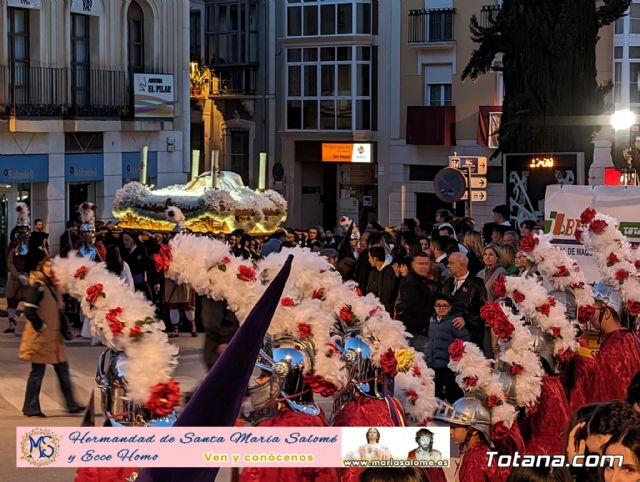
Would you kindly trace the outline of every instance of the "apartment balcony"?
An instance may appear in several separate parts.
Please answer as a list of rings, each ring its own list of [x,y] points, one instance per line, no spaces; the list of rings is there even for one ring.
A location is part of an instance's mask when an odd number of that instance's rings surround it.
[[[482,27],[486,28],[491,26],[491,20],[496,18],[497,15],[501,9],[501,5],[494,4],[492,5],[486,5],[482,6],[480,14],[479,22]]]
[[[0,66],[0,116],[33,117],[109,117],[124,118],[132,116],[132,101],[131,88],[132,78],[127,72],[84,68],[67,68],[14,65],[12,66]]]
[[[256,95],[257,67],[257,63],[248,65],[226,66],[220,65],[212,67],[211,83],[209,92],[211,97],[239,97],[252,96]]]
[[[454,18],[456,11],[455,9],[431,9],[427,10],[410,10],[409,15],[408,37],[410,45],[421,47],[435,45],[440,47],[447,44],[453,44],[454,40]]]

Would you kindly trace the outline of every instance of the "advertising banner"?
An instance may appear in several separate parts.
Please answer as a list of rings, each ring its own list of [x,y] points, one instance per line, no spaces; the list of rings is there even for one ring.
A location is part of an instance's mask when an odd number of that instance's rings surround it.
[[[49,158],[48,154],[32,154],[28,155],[0,155],[0,183],[7,184],[45,182],[49,181]]]
[[[322,143],[322,161],[325,162],[350,163],[372,163],[371,148],[371,144],[367,143],[357,143],[353,144],[349,143]]]
[[[174,92],[174,79],[173,75],[158,74],[134,74],[134,81],[133,85],[135,118],[172,118],[174,115],[174,107],[175,103]]]
[[[17,427],[17,467],[226,467],[400,467],[405,466],[448,467],[450,454],[449,427],[430,427],[426,430],[420,427],[355,427],[351,428],[285,427],[130,427],[126,428],[112,427]]]
[[[575,231],[580,228],[580,215],[585,208],[591,207],[602,213],[615,217],[620,223],[620,230],[633,243],[640,243],[640,187],[630,186],[565,186],[551,185],[546,187],[545,204],[545,232],[553,235],[552,242],[565,251],[576,261],[584,272],[587,280],[592,283],[600,280],[601,276],[589,251],[575,239]]]

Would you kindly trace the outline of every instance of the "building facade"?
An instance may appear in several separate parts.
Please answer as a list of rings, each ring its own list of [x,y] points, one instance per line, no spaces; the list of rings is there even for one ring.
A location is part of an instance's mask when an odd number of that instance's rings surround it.
[[[141,149],[148,147],[147,170],[149,183],[162,186],[185,181],[189,166],[190,124],[189,113],[189,3],[176,0],[5,0],[0,5],[0,165],[0,231],[3,241],[14,223],[14,201],[24,199],[30,206],[33,218],[43,218],[51,235],[50,245],[55,252],[66,221],[74,218],[77,205],[86,200],[97,203],[97,219],[110,219],[114,194],[126,181],[139,179]]]
[[[284,174],[272,187],[284,193],[289,203],[289,226],[323,225],[328,228],[334,228],[340,215],[347,215],[357,220],[360,225],[377,218],[376,207],[377,190],[375,160],[377,156],[376,134],[378,123],[378,69],[378,20],[380,4],[389,3],[372,0],[303,1],[297,0],[284,0],[276,3],[276,123],[278,135],[276,158],[282,165]]]
[[[212,164],[212,158],[216,155],[219,168],[240,174],[246,186],[258,187],[260,153],[265,153],[271,166],[275,165],[275,71],[275,2],[263,0],[191,0],[191,144],[192,156],[199,156],[199,172],[210,171]]]

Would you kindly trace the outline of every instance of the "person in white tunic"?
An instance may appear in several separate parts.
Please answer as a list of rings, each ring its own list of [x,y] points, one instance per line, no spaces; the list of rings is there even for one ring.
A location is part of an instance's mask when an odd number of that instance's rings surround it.
[[[367,438],[367,444],[359,447],[356,453],[351,453],[349,458],[364,460],[390,460],[392,457],[389,449],[379,443],[380,439],[380,432],[375,428],[370,428],[367,432],[366,436]]]

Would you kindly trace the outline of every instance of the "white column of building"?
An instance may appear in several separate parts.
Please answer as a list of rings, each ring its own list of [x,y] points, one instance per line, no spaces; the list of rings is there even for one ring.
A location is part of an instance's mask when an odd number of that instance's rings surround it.
[[[104,173],[103,190],[97,198],[97,208],[98,206],[97,218],[106,221],[113,219],[112,210],[115,193],[122,185],[122,150],[121,140],[122,136],[120,132],[104,132],[104,152],[103,165]]]
[[[51,150],[49,156],[49,180],[46,186],[46,194],[43,200],[46,213],[43,217],[46,223],[46,227],[50,236],[49,242],[51,253],[58,253],[59,249],[59,240],[66,227],[66,199],[65,168],[65,141],[63,132],[57,132],[48,134],[49,140],[49,146]]]

